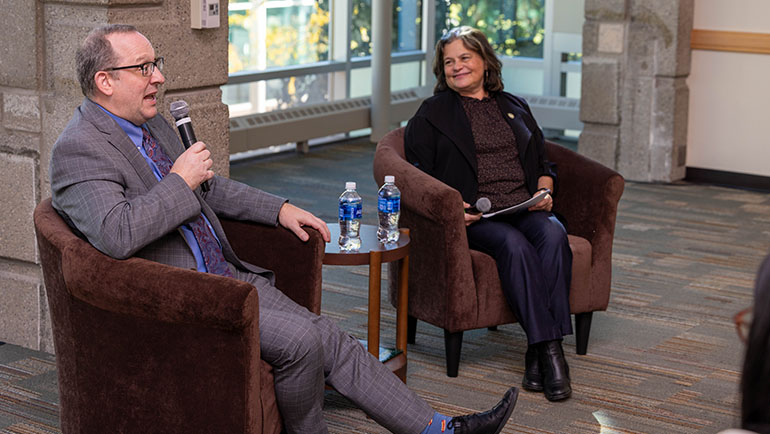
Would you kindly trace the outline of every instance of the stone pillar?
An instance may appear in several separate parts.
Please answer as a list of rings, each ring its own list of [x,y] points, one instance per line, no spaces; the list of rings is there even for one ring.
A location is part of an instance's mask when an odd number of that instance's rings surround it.
[[[215,29],[193,30],[190,25],[190,0],[81,0],[75,1],[19,0],[5,5],[0,24],[6,37],[0,47],[0,169],[0,196],[3,210],[0,214],[0,340],[30,348],[53,352],[51,328],[32,220],[33,209],[39,201],[50,196],[49,161],[53,144],[83,98],[75,74],[74,52],[88,32],[95,27],[112,23],[134,24],[153,43],[156,53],[166,59],[165,75],[166,83],[159,95],[159,110],[171,121],[168,105],[171,100],[184,99],[189,103],[197,137],[209,145],[215,162],[214,170],[221,175],[229,175],[229,116],[227,106],[222,103],[219,86],[227,82],[228,55],[227,0],[221,0],[221,26]]]
[[[670,182],[684,178],[689,95],[686,80],[690,70],[690,36],[693,18],[693,0],[586,0],[583,34],[583,53],[580,119],[584,124],[578,147],[580,152],[618,171],[629,180],[660,182]]]

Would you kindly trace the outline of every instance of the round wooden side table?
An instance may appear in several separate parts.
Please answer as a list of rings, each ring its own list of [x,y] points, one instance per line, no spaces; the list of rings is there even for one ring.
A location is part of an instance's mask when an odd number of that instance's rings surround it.
[[[370,225],[361,225],[359,233],[362,241],[360,249],[356,252],[341,252],[338,242],[340,232],[339,223],[327,223],[331,233],[331,240],[326,246],[323,265],[369,265],[368,328],[366,346],[369,352],[377,357],[397,375],[402,381],[406,382],[407,350],[407,320],[408,276],[409,230],[401,227],[398,242],[385,244],[379,242],[376,235],[377,227]],[[380,347],[379,339],[380,329],[381,291],[381,264],[395,261],[399,261],[398,299],[396,329],[396,350]]]

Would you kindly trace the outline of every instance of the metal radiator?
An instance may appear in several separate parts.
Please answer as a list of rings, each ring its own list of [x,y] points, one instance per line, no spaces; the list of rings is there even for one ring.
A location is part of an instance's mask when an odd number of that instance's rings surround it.
[[[521,95],[529,104],[534,116],[541,128],[546,129],[561,130],[565,129],[578,130],[583,130],[583,125],[579,119],[580,99],[554,96]]]
[[[361,97],[346,100],[301,106],[278,111],[234,117],[230,119],[230,153],[234,154],[294,142],[304,142],[313,139],[370,127],[371,97]],[[580,99],[548,96],[521,95],[527,100],[538,123],[544,129],[567,129],[582,130],[583,126],[579,119]],[[391,93],[391,122],[395,124],[410,118],[416,111],[423,99],[430,95],[431,88],[414,88]]]
[[[230,154],[243,152],[291,142],[304,142],[311,139],[370,127],[371,97],[361,97],[346,100],[301,106],[278,111],[230,118]],[[394,124],[410,118],[415,112],[430,90],[421,88],[414,88],[391,93],[391,120]]]

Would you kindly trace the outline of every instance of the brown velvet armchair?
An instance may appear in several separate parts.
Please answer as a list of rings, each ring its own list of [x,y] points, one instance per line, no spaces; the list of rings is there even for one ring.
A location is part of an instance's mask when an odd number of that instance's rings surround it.
[[[52,324],[58,372],[62,432],[67,433],[279,433],[283,426],[276,404],[271,367],[260,359],[258,319],[258,293],[252,285],[232,279],[169,266],[137,258],[115,260],[103,254],[75,235],[53,208],[49,198],[36,207],[34,219]],[[303,243],[288,230],[235,221],[222,221],[229,238],[240,258],[276,271],[277,285],[296,301],[318,314],[321,300],[321,276],[324,242],[319,233],[311,229],[309,243]],[[254,249],[254,245],[270,245],[272,249]]]
[[[448,377],[455,377],[458,371],[463,331],[515,322],[515,318],[503,295],[495,261],[490,255],[468,248],[459,192],[412,166],[404,158],[403,127],[386,134],[378,144],[374,159],[374,177],[379,186],[386,175],[393,175],[402,194],[400,226],[411,229],[408,314],[408,341],[414,343],[417,318],[444,329]],[[573,254],[573,272],[570,293],[571,312],[575,315],[576,350],[578,354],[586,354],[593,311],[606,310],[609,299],[611,275],[611,257],[617,208],[624,186],[624,180],[618,173],[559,145],[545,141],[549,159],[557,164],[559,180],[555,195],[555,211],[566,218],[570,244]],[[390,297],[395,306],[396,293],[391,287]]]

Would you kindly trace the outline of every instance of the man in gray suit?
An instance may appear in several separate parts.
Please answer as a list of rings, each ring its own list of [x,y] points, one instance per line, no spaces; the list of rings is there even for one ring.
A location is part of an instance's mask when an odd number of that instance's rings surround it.
[[[305,310],[275,288],[272,272],[242,261],[234,254],[218,221],[217,215],[275,226],[279,224],[293,231],[302,240],[309,238],[302,226],[318,229],[328,243],[330,235],[325,223],[310,213],[292,205],[284,199],[214,174],[209,152],[201,141],[184,150],[172,127],[157,113],[156,95],[163,82],[163,57],[157,57],[151,43],[132,26],[112,25],[92,30],[77,52],[77,73],[85,98],[55,144],[52,153],[50,173],[54,208],[99,250],[117,259],[135,256],[175,266],[220,274],[250,283],[258,289],[261,357],[274,367],[276,396],[288,433],[326,433],[322,412],[324,384],[328,383],[388,429],[398,433],[445,432],[468,433],[498,433],[505,424],[515,404],[518,390],[510,388],[500,403],[488,412],[450,418],[435,412],[357,342],[328,319]],[[206,181],[210,189],[205,192],[198,188]]]

